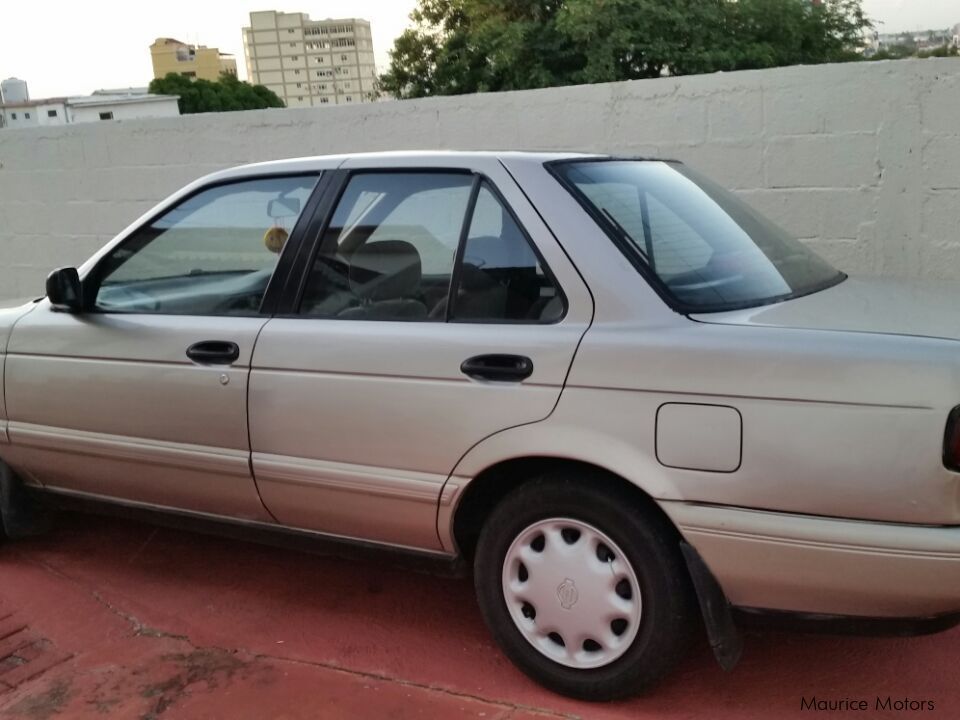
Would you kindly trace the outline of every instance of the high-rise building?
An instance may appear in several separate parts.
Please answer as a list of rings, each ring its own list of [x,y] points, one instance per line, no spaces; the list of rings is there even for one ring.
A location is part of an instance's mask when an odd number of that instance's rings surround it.
[[[222,73],[237,75],[236,61],[232,55],[221,53],[219,49],[187,44],[172,38],[157,38],[150,48],[155,78],[162,78],[171,72],[188,77],[216,81]]]
[[[306,13],[250,12],[250,26],[242,28],[248,76],[251,83],[264,85],[275,92],[290,107],[301,107],[368,102],[375,88],[376,73],[370,23],[361,19],[341,19],[311,20]]]

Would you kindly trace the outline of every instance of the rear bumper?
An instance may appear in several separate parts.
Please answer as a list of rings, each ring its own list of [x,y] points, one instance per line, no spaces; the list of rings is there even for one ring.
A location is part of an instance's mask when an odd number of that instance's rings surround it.
[[[882,618],[927,618],[960,612],[960,527],[930,527],[836,519],[678,502],[662,502],[664,510],[703,559],[733,606],[804,613]]]

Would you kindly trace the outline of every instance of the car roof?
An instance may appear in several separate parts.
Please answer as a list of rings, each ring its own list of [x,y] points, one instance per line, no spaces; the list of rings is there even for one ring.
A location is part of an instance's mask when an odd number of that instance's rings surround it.
[[[604,155],[574,152],[504,151],[472,151],[426,150],[424,151],[402,151],[355,153],[293,158],[242,165],[214,173],[204,178],[205,182],[228,179],[256,174],[277,174],[298,173],[334,169],[349,161],[363,160],[374,162],[381,160],[394,164],[398,161],[408,160],[412,166],[421,163],[434,163],[440,159],[448,164],[462,158],[465,164],[481,159],[525,160],[532,162],[544,163],[558,160],[607,157]]]

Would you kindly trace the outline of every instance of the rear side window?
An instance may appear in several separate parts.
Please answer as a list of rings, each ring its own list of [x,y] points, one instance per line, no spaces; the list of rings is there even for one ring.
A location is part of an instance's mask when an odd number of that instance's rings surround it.
[[[565,307],[562,294],[527,237],[490,184],[466,173],[365,172],[352,176],[322,237],[299,310],[305,316],[351,320],[393,320],[438,322],[555,322],[563,316]]]
[[[473,181],[471,175],[448,173],[364,173],[353,176],[345,190],[321,241],[301,306],[301,313],[309,316],[358,320],[445,320],[441,307],[447,298],[464,220],[470,200]]]
[[[548,322],[559,320],[564,312],[564,301],[559,289],[547,272],[527,237],[485,181],[481,186],[466,241],[450,318],[456,320],[483,322],[513,321]]]

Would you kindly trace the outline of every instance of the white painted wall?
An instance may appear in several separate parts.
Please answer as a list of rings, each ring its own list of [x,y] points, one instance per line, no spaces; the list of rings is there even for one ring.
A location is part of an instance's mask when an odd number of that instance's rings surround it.
[[[0,114],[4,118],[0,126],[6,128],[21,128],[54,125],[61,125],[66,123],[66,106],[61,102],[41,102],[36,104],[12,107],[0,107]],[[57,114],[52,117],[48,114],[52,110]]]
[[[239,163],[303,155],[391,149],[571,149],[680,158],[728,186],[850,273],[956,279],[960,276],[960,59],[934,59],[790,68],[511,93],[330,107],[184,116],[170,119],[0,131],[0,298],[40,294],[45,274],[54,266],[77,264],[154,203],[200,174]]]
[[[77,103],[69,106],[71,121],[75,123],[96,122],[101,120],[100,113],[111,112],[114,120],[133,120],[147,118],[166,118],[179,116],[178,98],[172,96],[161,100],[152,100],[109,102],[94,104]]]

